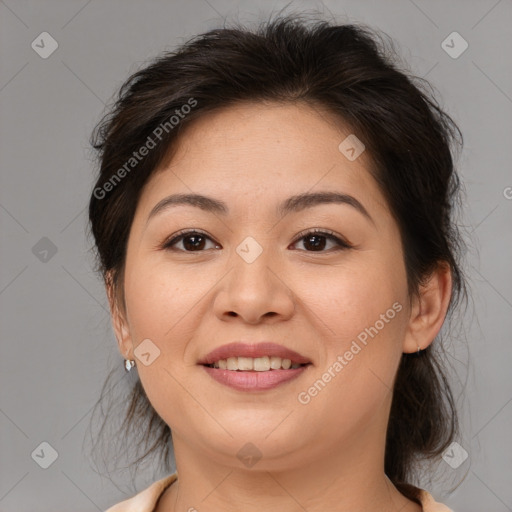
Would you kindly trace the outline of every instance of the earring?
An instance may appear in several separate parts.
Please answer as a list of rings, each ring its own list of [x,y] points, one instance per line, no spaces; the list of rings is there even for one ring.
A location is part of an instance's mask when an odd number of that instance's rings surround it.
[[[125,369],[125,371],[130,372],[131,368],[135,366],[135,360],[125,359],[124,365]]]
[[[417,356],[418,355],[419,355],[421,350],[422,350],[418,344]]]

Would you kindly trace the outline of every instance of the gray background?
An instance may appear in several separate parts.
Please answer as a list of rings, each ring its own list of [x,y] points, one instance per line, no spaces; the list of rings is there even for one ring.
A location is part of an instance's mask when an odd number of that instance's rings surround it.
[[[109,367],[122,364],[110,325],[107,303],[100,279],[92,270],[91,240],[86,237],[86,207],[93,182],[93,168],[87,140],[106,103],[128,75],[164,48],[173,48],[194,34],[222,25],[224,18],[253,22],[284,6],[285,2],[263,1],[192,0],[187,2],[5,0],[0,2],[1,46],[0,111],[0,214],[1,236],[0,305],[1,309],[0,404],[0,511],[99,511],[128,496],[93,470],[82,446],[91,412]],[[361,21],[379,28],[394,38],[415,75],[426,77],[436,88],[443,104],[464,132],[465,146],[459,165],[467,191],[461,219],[469,249],[466,268],[474,301],[459,323],[449,348],[453,379],[463,420],[463,434],[458,442],[470,455],[457,469],[440,459],[431,481],[422,482],[434,495],[459,512],[502,512],[512,510],[512,382],[511,376],[512,286],[510,263],[512,250],[512,143],[512,32],[512,4],[511,0],[451,1],[402,0],[388,1],[292,2],[288,11],[316,8],[335,15],[339,21]],[[30,47],[33,40],[46,30],[60,45],[50,57],[44,60]],[[455,30],[470,44],[462,55],[454,60],[440,45]],[[149,466],[138,475],[140,489],[162,475],[154,475]],[[48,442],[59,455],[47,470],[38,465],[51,455],[41,442]]]

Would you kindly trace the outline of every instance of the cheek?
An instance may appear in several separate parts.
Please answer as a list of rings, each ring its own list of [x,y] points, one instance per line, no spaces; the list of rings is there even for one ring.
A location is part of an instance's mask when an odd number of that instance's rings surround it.
[[[169,266],[144,264],[137,265],[134,261],[133,271],[127,273],[125,284],[126,296],[126,302],[131,334],[135,335],[133,340],[135,345],[145,338],[150,338],[163,347],[166,339],[171,339],[179,341],[180,337],[175,336],[181,327],[180,319],[186,316],[198,301],[205,290],[200,284],[201,280],[194,281],[193,276],[186,277],[182,273],[171,270]]]
[[[304,283],[302,296],[309,294],[306,301],[314,314],[318,336],[322,342],[319,346],[321,354],[318,376],[323,380],[330,380],[324,372],[336,375],[325,394],[326,404],[334,400],[343,409],[357,408],[357,404],[366,403],[370,411],[375,405],[374,401],[382,401],[391,387],[401,355],[407,321],[406,312],[406,287],[405,270],[392,253],[386,258],[374,251],[357,255],[358,264],[330,269],[320,280],[317,272],[315,280],[306,279],[301,282],[316,282],[315,287],[308,292]]]
[[[183,431],[180,419],[188,417],[191,413],[190,396],[182,389],[192,366],[185,362],[186,348],[194,333],[194,307],[200,307],[200,298],[208,288],[196,286],[193,278],[160,265],[137,263],[133,261],[132,270],[127,266],[125,285],[125,294],[130,334],[135,349],[148,338],[155,346],[149,345],[149,351],[158,354],[147,367],[141,360],[137,360],[138,375],[149,401],[158,414],[176,431]]]
[[[315,326],[321,340],[319,346],[321,355],[318,367],[298,397],[303,420],[312,429],[317,428],[315,418],[323,417],[326,421],[322,429],[326,436],[351,436],[370,423],[383,420],[384,408],[391,399],[391,391],[401,355],[401,343],[404,333],[405,306],[397,297],[391,282],[373,280],[370,273],[353,273],[336,287],[331,279],[323,294],[318,294],[318,301],[314,306],[313,314],[323,320]]]
[[[301,279],[296,281],[296,293],[307,306],[314,309],[314,311],[323,322],[327,337],[344,341],[355,336],[364,329],[371,326],[397,302],[403,305],[406,295],[406,282],[403,268],[392,258],[388,259],[380,257],[375,250],[356,255],[345,264],[329,268],[311,270],[311,276],[306,272],[301,275]],[[394,310],[389,314],[401,319],[404,315],[394,315]]]

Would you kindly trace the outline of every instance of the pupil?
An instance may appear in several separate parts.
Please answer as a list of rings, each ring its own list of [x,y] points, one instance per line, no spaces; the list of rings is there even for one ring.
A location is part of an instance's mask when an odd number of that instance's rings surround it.
[[[192,249],[200,249],[204,248],[205,238],[201,235],[188,235],[184,240],[184,245],[187,250]],[[311,235],[305,239],[305,243],[306,247],[309,243],[314,250],[321,250],[325,247],[325,243],[326,237],[318,235]]]
[[[312,243],[312,246],[317,249],[323,249],[325,246],[325,238],[324,236],[316,235],[312,235],[306,238],[306,243]],[[317,239],[317,243],[311,242],[313,239]],[[323,243],[319,242],[318,243],[318,239],[323,239]]]
[[[204,237],[201,235],[190,235],[184,239],[184,245],[186,249],[202,249],[204,246],[205,240],[204,242]],[[191,240],[195,240],[195,242],[189,243],[186,242]],[[200,241],[198,246],[197,242],[198,238]]]

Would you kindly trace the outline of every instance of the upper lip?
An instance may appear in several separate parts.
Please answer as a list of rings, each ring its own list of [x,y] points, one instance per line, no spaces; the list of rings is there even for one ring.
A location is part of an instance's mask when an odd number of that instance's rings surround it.
[[[307,358],[298,353],[283,346],[269,341],[265,341],[254,344],[240,342],[233,342],[219,347],[211,351],[198,362],[198,364],[205,365],[209,365],[222,359],[226,359],[230,357],[249,357],[254,358],[266,356],[275,356],[284,359],[290,359],[292,363],[305,364],[312,362]]]

